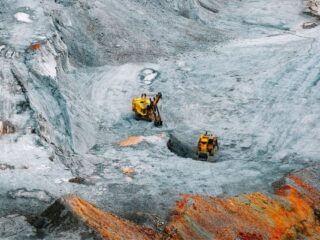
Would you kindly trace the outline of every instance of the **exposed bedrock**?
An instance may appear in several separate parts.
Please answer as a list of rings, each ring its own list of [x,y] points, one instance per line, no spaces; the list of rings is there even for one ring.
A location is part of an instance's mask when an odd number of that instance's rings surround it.
[[[219,42],[226,38],[222,31],[212,28],[207,28],[205,22],[213,21],[213,15],[216,10],[216,4],[212,1],[205,0],[197,1],[190,0],[184,1],[132,1],[123,0],[119,1],[103,1],[92,3],[87,3],[83,1],[74,2],[73,7],[67,7],[62,11],[55,11],[51,14],[56,28],[63,37],[64,41],[68,45],[70,57],[74,63],[90,66],[100,66],[106,64],[116,64],[120,63],[153,61],[159,57],[166,57],[194,49],[203,49],[208,42]],[[135,15],[131,12],[134,8]],[[127,26],[130,21],[130,27]]]
[[[134,223],[98,209],[91,204],[75,196],[68,196],[58,201],[39,218],[30,220],[47,239],[88,239],[92,238],[155,239],[159,238],[202,239],[236,239],[317,238],[319,231],[318,185],[319,179],[319,167],[291,174],[274,184],[275,194],[255,193],[225,198],[207,196],[227,196],[254,191],[270,190],[270,183],[294,169],[300,169],[319,161],[319,120],[319,29],[312,23],[303,26],[312,30],[301,29],[302,23],[308,23],[312,17],[301,14],[301,0],[272,0],[267,4],[263,1],[181,0],[70,0],[42,1],[38,0],[10,1],[0,0],[0,120],[10,120],[2,132],[12,132],[10,125],[14,126],[14,133],[1,136],[0,173],[0,217],[0,229],[9,222],[12,227],[6,228],[0,236],[11,236],[15,221],[23,223],[22,240],[34,230],[21,216],[39,215],[53,200],[72,192]],[[140,94],[163,91],[160,110],[164,120],[163,128],[156,129],[150,124],[134,120],[130,108],[132,97]],[[215,131],[221,141],[221,151],[213,159],[214,163],[206,163],[178,157],[194,158],[199,134],[193,129]],[[186,193],[180,200],[165,231],[163,223],[180,193]],[[168,145],[173,154],[167,148],[167,132],[172,134]],[[312,5],[313,12],[317,14],[316,5]],[[120,139],[134,136],[118,143]],[[236,41],[225,41],[234,37]],[[11,217],[12,212],[20,215]],[[144,227],[155,226],[152,230]]]
[[[318,212],[320,200],[319,182],[320,178],[320,165],[318,165],[289,175],[278,182],[274,183],[275,189],[275,194],[252,193],[224,199],[190,195],[183,195],[181,201],[177,202],[176,211],[165,231],[175,239],[262,239],[316,239],[320,232],[319,216]]]
[[[82,233],[82,235],[90,235],[95,239],[160,239],[160,234],[159,234],[152,230],[135,224],[129,221],[120,218],[114,214],[105,212],[99,209],[92,204],[74,195],[68,195],[58,200],[43,213],[40,218],[34,221],[34,224],[51,234],[72,232],[75,233]]]
[[[170,151],[181,157],[197,159],[197,149],[198,137],[201,133],[198,131],[189,132],[181,131],[175,131],[171,133],[170,134],[169,140],[167,144],[167,145]]]
[[[2,217],[0,219],[0,238],[3,239],[18,239],[16,236],[18,235],[20,240],[21,239],[35,239],[36,235],[36,230],[33,226],[28,223],[26,218],[22,216],[18,215],[8,215],[10,216]]]
[[[197,153],[198,151],[198,145],[199,137],[200,135],[205,133],[206,132],[214,134],[214,131],[187,130],[183,131],[177,130],[173,130],[169,135],[169,139],[167,143],[167,146],[170,151],[174,153],[178,156],[185,158],[191,158],[195,160],[200,160]],[[223,153],[216,152],[213,157],[211,155],[207,161],[211,162],[222,161],[223,159]]]
[[[318,0],[305,0],[305,1],[307,5],[307,10],[306,8],[305,12],[317,17],[320,17],[320,1]]]
[[[203,239],[219,239],[223,240],[246,239],[270,240],[275,239],[317,239],[320,233],[320,164],[300,171],[292,173],[273,184],[275,190],[274,194],[256,193],[245,194],[233,197],[223,198],[187,194],[181,196],[181,200],[177,201],[175,209],[164,231],[160,232],[140,226],[99,209],[92,204],[74,195],[70,195],[58,200],[42,214],[42,230],[52,232],[59,230],[68,231],[72,229],[81,229],[103,239]]]

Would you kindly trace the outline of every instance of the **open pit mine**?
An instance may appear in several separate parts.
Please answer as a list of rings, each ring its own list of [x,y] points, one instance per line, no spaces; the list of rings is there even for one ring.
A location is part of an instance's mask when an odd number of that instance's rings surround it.
[[[138,240],[320,240],[320,0],[109,0],[0,0],[0,240],[32,240],[36,239],[59,240],[119,239]]]

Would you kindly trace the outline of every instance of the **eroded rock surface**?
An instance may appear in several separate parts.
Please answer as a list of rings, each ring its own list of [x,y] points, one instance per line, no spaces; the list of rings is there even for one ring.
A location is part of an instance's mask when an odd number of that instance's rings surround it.
[[[15,134],[0,137],[1,152],[0,157],[1,166],[0,183],[0,217],[13,213],[27,216],[39,214],[51,203],[48,199],[74,192],[102,208],[139,223],[145,223],[146,216],[156,215],[162,223],[180,193],[216,196],[228,196],[254,191],[271,191],[270,183],[292,170],[300,169],[319,161],[319,53],[319,29],[306,30],[301,28],[302,23],[316,20],[301,13],[304,6],[300,0],[244,1],[206,0],[149,0],[44,1],[36,0],[14,1],[0,0],[0,119],[8,119],[16,128]],[[193,154],[198,135],[192,131],[212,129],[221,140],[221,149],[215,163],[205,163],[181,157],[168,150],[165,138],[152,138],[158,134],[174,133],[181,143],[177,146],[188,145],[189,154]],[[160,108],[164,123],[162,129],[154,129],[152,125],[134,120],[130,107],[133,95],[159,91],[164,93]],[[60,230],[51,239],[85,238],[84,230]],[[116,143],[129,136],[144,136],[142,141],[135,145],[128,141],[130,147],[122,148]],[[75,184],[68,181],[78,175],[84,178],[91,184]],[[242,238],[259,236],[254,233],[243,233]]]
[[[319,214],[320,194],[320,164],[312,167],[293,173],[274,183],[275,194],[258,193],[243,194],[238,196],[225,198],[185,194],[181,196],[182,199],[178,201],[169,222],[165,228],[164,232],[158,233],[154,230],[148,229],[121,218],[113,214],[105,212],[86,201],[74,195],[69,195],[57,201],[42,215],[47,218],[49,226],[69,226],[72,222],[76,226],[84,226],[95,231],[96,236],[105,239],[170,239],[174,240],[205,239],[231,240],[238,239],[272,240],[277,239],[316,239],[320,234],[320,218]]]
[[[21,239],[34,239],[36,235],[36,230],[33,226],[28,223],[26,218],[24,216],[14,215],[8,215],[10,216],[2,217],[0,219],[0,239],[16,240]]]
[[[307,8],[308,6],[307,12],[314,16],[319,17],[320,17],[320,1],[318,0],[307,0]]]
[[[92,204],[74,195],[68,195],[58,200],[42,214],[42,217],[46,218],[46,223],[45,228],[50,230],[50,232],[58,231],[69,231],[71,230],[75,232],[80,229],[89,233],[91,228],[95,233],[95,237],[100,237],[104,239],[139,239],[143,240],[154,239],[160,239],[160,235],[152,230],[135,224],[129,221],[120,218],[113,214],[105,212],[99,209]]]
[[[254,193],[241,195],[229,198],[222,198],[188,195],[183,195],[182,200],[177,202],[175,213],[165,231],[174,239],[224,239],[226,240],[239,239],[316,239],[320,234],[320,225],[318,213],[318,208],[320,201],[320,164],[289,175],[274,184],[275,188],[275,194]]]

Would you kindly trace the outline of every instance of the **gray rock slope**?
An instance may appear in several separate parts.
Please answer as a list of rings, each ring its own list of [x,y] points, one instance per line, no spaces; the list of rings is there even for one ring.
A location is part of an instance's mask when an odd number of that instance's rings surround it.
[[[0,120],[9,120],[15,127],[16,133],[0,137],[1,150],[0,159],[0,167],[0,217],[16,214],[29,217],[40,213],[56,198],[69,193],[75,193],[104,209],[143,223],[140,213],[156,214],[164,220],[180,193],[196,193],[210,195],[226,195],[259,190],[269,191],[271,182],[288,172],[308,166],[319,161],[319,58],[318,54],[320,31],[318,27],[307,30],[301,28],[303,23],[318,20],[302,13],[306,6],[304,1],[297,0],[245,1],[175,0],[170,1],[116,0],[85,1],[81,0],[7,1],[1,0],[0,5]],[[219,135],[221,150],[213,162],[201,162],[177,156],[167,148],[167,142],[172,135],[191,148],[196,144],[197,134],[207,129]],[[144,92],[155,93],[160,91],[164,94],[160,108],[164,122],[163,128],[155,128],[152,124],[134,120],[131,111],[131,98]],[[144,135],[145,141],[136,147],[120,148],[117,142],[132,135]],[[153,81],[144,81],[140,73],[150,68],[159,73]],[[79,185],[67,181],[76,175],[85,178],[85,184]],[[125,167],[135,168],[135,174],[127,177],[121,170]]]

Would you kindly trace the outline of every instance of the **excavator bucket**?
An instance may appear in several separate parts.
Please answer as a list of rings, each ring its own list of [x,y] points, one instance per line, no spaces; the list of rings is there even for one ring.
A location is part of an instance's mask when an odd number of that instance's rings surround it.
[[[155,126],[162,126],[162,121],[158,107],[156,105],[154,112],[154,122]]]
[[[162,121],[159,117],[159,119],[155,119],[154,124],[156,126],[162,126]]]

